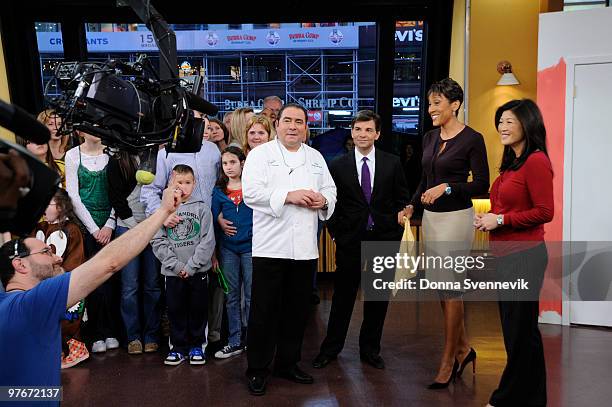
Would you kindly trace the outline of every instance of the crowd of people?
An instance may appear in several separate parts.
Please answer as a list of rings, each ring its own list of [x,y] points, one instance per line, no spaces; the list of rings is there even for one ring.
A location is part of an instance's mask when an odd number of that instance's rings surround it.
[[[0,294],[0,364],[7,367],[17,362],[14,349],[24,327],[14,322],[38,306],[46,309],[35,335],[58,335],[51,348],[29,352],[46,354],[26,366],[49,365],[33,373],[27,366],[18,375],[0,373],[0,384],[59,383],[59,373],[52,370],[61,354],[61,368],[70,368],[89,358],[89,352],[100,353],[125,345],[130,356],[163,350],[161,332],[169,332],[169,350],[162,363],[204,365],[210,356],[224,360],[246,352],[248,388],[252,395],[265,395],[269,373],[306,385],[315,379],[300,368],[301,350],[316,265],[320,224],[325,223],[336,244],[335,284],[327,332],[312,366],[320,370],[335,360],[343,348],[361,281],[359,247],[363,241],[399,241],[407,221],[422,208],[425,240],[432,242],[462,242],[461,252],[470,252],[475,229],[490,232],[490,240],[530,241],[523,251],[499,254],[506,273],[530,271],[541,284],[546,264],[543,225],[553,217],[552,170],[546,151],[546,135],[540,111],[532,100],[515,100],[500,106],[494,119],[504,150],[500,174],[491,187],[491,213],[474,213],[472,198],[489,192],[489,168],[483,135],[457,120],[464,93],[456,82],[448,78],[432,85],[428,92],[429,112],[436,129],[424,134],[421,182],[411,195],[399,158],[374,147],[381,134],[381,119],[374,111],[359,111],[350,123],[354,148],[329,163],[308,144],[308,114],[302,105],[284,103],[276,96],[267,97],[259,115],[246,106],[218,118],[199,117],[205,122],[201,150],[193,153],[158,152],[156,178],[147,186],[135,182],[139,158],[124,151],[110,158],[101,139],[87,133],[63,134],[60,116],[47,109],[37,117],[52,133],[48,144],[23,143],[27,149],[62,176],[62,184],[30,238],[11,240],[2,246],[0,270],[5,293]],[[489,401],[492,406],[546,405],[546,384],[542,341],[537,327],[538,302],[500,301],[499,306],[508,360],[500,382]],[[444,325],[444,348],[430,389],[446,388],[471,362],[474,373],[477,356],[464,325],[463,291],[439,291]],[[359,340],[360,360],[380,370],[386,366],[381,354],[383,329],[389,301],[365,301]],[[539,261],[523,261],[535,253]]]

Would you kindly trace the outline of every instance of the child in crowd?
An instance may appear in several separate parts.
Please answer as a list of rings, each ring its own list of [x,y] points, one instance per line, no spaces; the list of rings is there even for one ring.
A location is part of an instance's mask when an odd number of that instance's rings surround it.
[[[63,259],[62,266],[66,271],[71,271],[80,265],[85,261],[83,238],[74,213],[71,200],[66,191],[59,188],[45,211],[45,220],[39,223],[34,234],[35,237],[52,247],[56,255]],[[82,300],[67,310],[61,329],[62,337],[62,369],[71,367],[89,358],[89,353],[84,343],[78,340],[84,308],[84,301]]]
[[[185,360],[185,356],[188,352],[190,364],[200,365],[206,362],[202,348],[207,320],[207,273],[212,267],[211,259],[215,248],[214,232],[210,208],[203,202],[191,197],[195,184],[195,177],[192,168],[180,163],[173,168],[170,185],[174,185],[182,192],[182,203],[174,214],[167,219],[165,225],[177,223],[174,227],[165,226],[158,232],[151,242],[155,256],[162,262],[161,273],[165,276],[166,292],[166,299],[171,330],[170,338],[172,347],[164,362],[167,365],[179,365]]]
[[[116,225],[115,215],[109,200],[108,185],[106,168],[110,158],[105,152],[105,147],[99,138],[84,132],[79,132],[79,136],[83,139],[83,143],[69,150],[65,155],[66,183],[66,189],[72,201],[75,213],[87,230],[84,236],[84,245],[86,258],[91,258],[104,246],[109,243]],[[115,274],[86,297],[89,334],[93,342],[91,349],[93,353],[105,352],[119,347],[118,335],[121,329],[119,307],[119,275]]]
[[[252,210],[246,206],[242,198],[241,173],[246,158],[242,150],[231,145],[222,152],[222,171],[216,186],[213,191],[212,210],[214,220],[222,213],[225,220],[231,221],[236,230],[234,234],[225,234],[217,228],[218,244],[223,271],[227,281],[229,290],[227,297],[227,310],[229,326],[229,338],[227,346],[215,353],[215,357],[223,359],[240,354],[244,349],[241,342],[242,322],[242,314],[248,319],[250,304],[252,273],[251,248],[252,244]],[[244,293],[244,313],[241,312],[241,292]]]

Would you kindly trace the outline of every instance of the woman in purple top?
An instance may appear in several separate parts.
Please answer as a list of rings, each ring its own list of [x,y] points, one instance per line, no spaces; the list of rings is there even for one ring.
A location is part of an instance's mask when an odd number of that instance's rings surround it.
[[[436,128],[425,134],[423,140],[422,179],[406,211],[410,217],[416,206],[424,207],[423,230],[428,255],[443,256],[469,255],[474,237],[473,221],[474,213],[471,199],[475,196],[486,194],[489,187],[489,175],[486,149],[482,135],[459,121],[457,115],[463,100],[463,90],[455,80],[448,78],[432,85],[428,93],[429,106],[428,111]],[[446,388],[456,375],[460,375],[467,364],[475,360],[476,354],[469,344],[464,325],[463,291],[455,289],[466,276],[458,270],[443,270],[426,269],[426,279],[445,282],[444,287],[453,286],[452,290],[439,290],[444,319],[445,335],[445,345],[438,373],[429,389]],[[467,181],[471,172],[472,182]]]

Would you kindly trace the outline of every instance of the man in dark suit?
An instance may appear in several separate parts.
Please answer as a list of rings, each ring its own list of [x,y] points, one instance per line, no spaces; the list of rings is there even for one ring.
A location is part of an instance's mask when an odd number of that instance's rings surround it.
[[[410,196],[402,167],[399,158],[375,148],[374,143],[380,136],[380,116],[368,109],[357,113],[351,124],[351,135],[356,148],[335,159],[328,167],[337,187],[337,202],[335,211],[328,223],[329,230],[336,243],[336,262],[335,285],[326,337],[321,345],[320,352],[313,362],[314,368],[323,368],[337,357],[344,345],[361,278],[361,257],[359,253],[362,241],[400,241],[403,230],[401,224],[405,206],[409,203]],[[364,301],[363,319],[359,340],[361,360],[379,369],[384,368],[384,362],[380,355],[380,342],[388,305],[388,301]]]

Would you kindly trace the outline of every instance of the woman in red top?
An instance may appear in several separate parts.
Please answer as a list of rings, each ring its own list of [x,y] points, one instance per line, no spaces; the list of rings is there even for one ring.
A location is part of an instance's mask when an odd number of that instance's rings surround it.
[[[546,385],[545,364],[542,340],[538,327],[539,307],[539,294],[548,260],[546,246],[544,242],[544,224],[551,221],[554,213],[553,192],[553,172],[546,148],[546,132],[540,110],[534,102],[528,99],[510,101],[496,110],[495,121],[504,149],[500,172],[491,189],[491,212],[476,215],[474,224],[479,230],[488,231],[498,257],[497,270],[498,278],[502,281],[512,281],[523,277],[528,283],[530,291],[523,293],[500,294],[499,309],[508,361],[498,387],[491,396],[488,406],[546,406]]]

